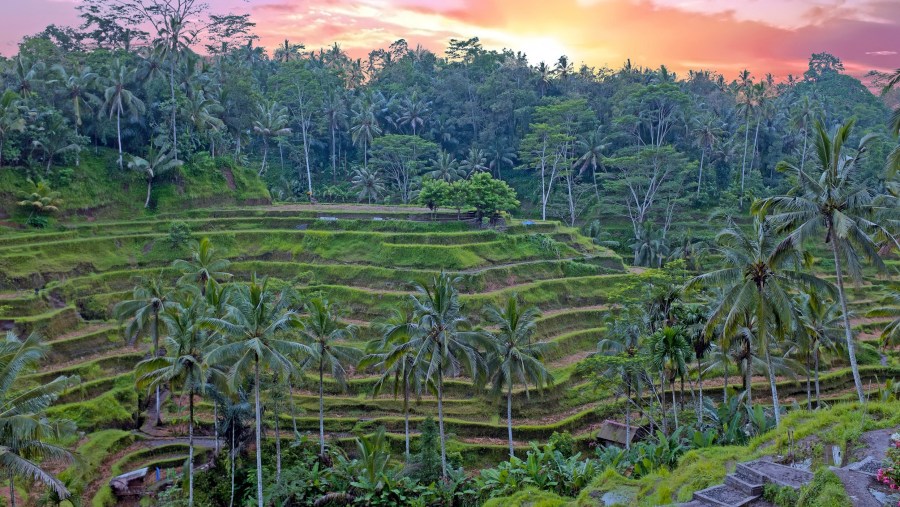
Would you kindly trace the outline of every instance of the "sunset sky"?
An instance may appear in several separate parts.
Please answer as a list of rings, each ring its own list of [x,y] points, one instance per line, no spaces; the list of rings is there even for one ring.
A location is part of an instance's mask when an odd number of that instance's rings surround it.
[[[250,12],[263,46],[273,47],[286,38],[314,49],[335,42],[356,57],[365,56],[371,48],[384,47],[399,38],[441,52],[450,38],[480,37],[485,47],[492,49],[508,48],[526,52],[533,64],[543,60],[553,62],[563,53],[576,64],[618,67],[629,57],[635,64],[655,67],[663,63],[680,73],[688,69],[712,69],[732,78],[740,69],[749,68],[757,77],[769,71],[779,77],[802,73],[811,52],[828,51],[841,57],[850,72],[860,75],[871,69],[892,70],[900,67],[900,0],[209,0],[212,12]],[[0,19],[0,53],[11,55],[22,36],[39,31],[49,23],[77,25],[77,0],[0,0],[4,14]]]

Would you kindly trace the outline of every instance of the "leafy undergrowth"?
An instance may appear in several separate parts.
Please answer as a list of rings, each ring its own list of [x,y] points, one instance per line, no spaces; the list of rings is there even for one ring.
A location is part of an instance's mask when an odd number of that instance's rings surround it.
[[[900,424],[900,402],[878,403],[873,402],[862,408],[856,403],[839,404],[830,409],[811,412],[797,410],[787,415],[779,428],[754,438],[747,446],[717,446],[691,450],[683,455],[675,468],[670,470],[662,468],[636,480],[622,475],[610,468],[603,472],[574,499],[543,493],[539,494],[524,491],[508,497],[496,498],[486,505],[538,505],[580,507],[596,506],[604,496],[615,503],[642,507],[689,501],[694,492],[723,482],[726,474],[733,471],[737,463],[751,460],[766,455],[782,455],[788,452],[791,431],[795,442],[814,435],[823,444],[838,445],[846,451],[866,431],[894,427]],[[834,480],[841,481],[822,471],[809,487],[799,493],[804,505],[851,505],[840,501],[847,496],[841,487],[838,492]],[[536,504],[526,502],[533,493]]]

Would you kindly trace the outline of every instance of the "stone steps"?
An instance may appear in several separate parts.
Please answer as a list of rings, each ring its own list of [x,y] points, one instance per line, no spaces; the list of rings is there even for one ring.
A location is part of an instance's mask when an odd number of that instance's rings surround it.
[[[763,460],[757,460],[749,462],[737,464],[735,472],[727,475],[723,484],[711,487],[694,493],[692,503],[714,507],[741,507],[749,505],[761,498],[763,491],[764,484],[769,483],[798,488],[812,479],[812,474],[808,472],[772,462]]]

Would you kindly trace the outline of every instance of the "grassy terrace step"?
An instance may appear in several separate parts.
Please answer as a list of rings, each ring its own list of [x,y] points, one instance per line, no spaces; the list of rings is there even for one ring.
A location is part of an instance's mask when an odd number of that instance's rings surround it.
[[[93,354],[84,358],[85,361],[70,365],[41,369],[43,370],[39,373],[26,377],[35,382],[44,383],[63,375],[68,376],[78,375],[83,382],[130,371],[147,353],[133,349],[125,349],[124,351],[120,350],[108,351],[98,354]]]
[[[26,335],[32,332],[37,332],[46,338],[59,335],[77,328],[83,325],[83,321],[73,305],[61,308],[49,310],[45,312],[29,316],[12,318],[16,330],[22,335]]]
[[[606,252],[602,249],[586,245],[580,252],[567,244],[557,242],[552,250],[526,236],[507,235],[497,240],[466,245],[436,245],[387,243],[380,233],[296,231],[259,231],[209,233],[221,255],[233,258],[269,255],[284,256],[283,260],[350,263],[380,266],[459,270],[496,264],[577,256],[581,253]],[[128,266],[137,267],[170,262],[173,257],[172,248],[163,234],[139,234],[135,235],[68,240],[21,247],[0,249],[0,271],[7,274],[0,281],[0,286],[32,285],[26,278],[37,272],[52,278],[54,273],[70,274],[73,270],[79,272],[104,271]]]
[[[50,304],[42,298],[31,292],[14,293],[14,297],[0,298],[0,319],[5,319],[30,316],[46,312],[51,309]]]
[[[48,343],[50,350],[45,359],[45,363],[59,363],[97,353],[104,353],[115,348],[125,346],[125,341],[122,336],[121,328],[109,324],[100,326],[92,326],[86,333],[55,340]]]
[[[400,269],[361,265],[300,263],[292,262],[255,260],[233,262],[229,269],[239,279],[247,278],[254,273],[280,278],[295,284],[315,284],[338,285],[345,283],[365,284],[367,288],[394,290],[409,290],[411,281],[426,281],[438,274],[440,270]],[[475,272],[449,272],[462,276],[460,290],[465,293],[480,292],[510,284],[518,284],[557,278],[615,273],[623,271],[620,258],[604,254],[569,259],[530,261],[499,266],[488,266]],[[139,277],[162,276],[174,282],[180,275],[165,264],[157,267],[119,270],[71,276],[48,284],[48,289],[66,299],[79,297],[84,298],[86,294],[108,293],[130,290]]]

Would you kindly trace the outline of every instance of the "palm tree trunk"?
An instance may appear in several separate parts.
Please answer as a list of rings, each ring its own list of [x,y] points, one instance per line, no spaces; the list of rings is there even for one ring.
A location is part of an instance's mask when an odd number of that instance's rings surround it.
[[[705,157],[705,152],[706,152],[705,148],[701,150],[701,159],[698,174],[697,192],[698,197],[700,192],[703,172],[703,168]]]
[[[404,404],[403,408],[404,412],[405,447],[405,463],[408,465],[410,461],[410,442],[409,419],[409,381],[406,375],[404,377]]]
[[[9,481],[10,503],[10,507],[16,507],[15,491],[14,480],[14,476],[11,470],[9,473]]]
[[[439,366],[438,371],[438,385],[437,389],[438,393],[438,411],[441,454],[442,474],[442,478],[447,479],[447,473],[446,447],[444,426],[442,396],[442,367]]]
[[[323,386],[324,366],[324,360],[320,355],[319,380],[319,402],[320,436],[320,454],[324,459],[325,453],[324,419],[324,390]]]
[[[189,458],[188,462],[189,474],[189,494],[188,505],[192,507],[193,503],[194,489],[193,491],[194,467],[193,463],[194,455],[193,435],[194,419],[194,394],[192,389],[189,393]]]
[[[218,412],[218,401],[214,401],[214,434],[215,440],[214,449],[214,453],[217,457],[220,451],[219,440]]]
[[[760,125],[760,117],[758,116],[757,120],[757,124],[755,129],[754,142],[754,147],[753,151],[751,155],[751,159],[750,170],[752,171],[754,165],[758,144],[758,133]]]
[[[234,421],[232,418],[231,427],[231,441],[230,458],[231,456],[230,471],[231,489],[229,507],[233,507],[235,492],[235,461],[236,457],[235,446],[235,436]]]
[[[698,376],[699,398],[698,408],[697,413],[698,420],[702,425],[703,419],[703,389],[702,364],[700,356],[698,354],[697,358],[698,368]]]
[[[257,495],[258,507],[264,507],[263,488],[261,446],[261,411],[259,385],[260,380],[259,371],[259,357],[255,358],[254,386],[255,402],[255,409],[256,429],[255,427],[257,478]]]
[[[807,402],[807,409],[811,411],[812,410],[811,393],[811,370],[809,354],[807,352],[806,357],[806,380]]]
[[[514,458],[513,430],[512,432],[512,382],[509,378],[509,383],[507,395],[507,421],[508,429],[509,451],[510,458]]]
[[[147,183],[147,190],[145,202],[145,209],[149,207],[149,203],[151,196],[152,182],[152,178],[148,178]]]
[[[748,357],[746,361],[746,365],[744,374],[745,380],[746,403],[748,408],[752,407],[752,357]]]
[[[659,397],[660,401],[661,409],[661,420],[663,428],[663,433],[668,435],[668,426],[666,414],[665,399],[665,378],[664,373],[661,368],[659,373],[660,377],[660,382],[661,396]]]
[[[0,168],[2,168],[2,162],[3,146],[4,140],[1,136],[0,139]]]
[[[728,373],[729,371],[728,356],[726,348],[723,346],[723,357],[724,375],[723,398],[723,403],[727,403],[728,399]],[[724,346],[724,336],[723,338],[723,344]]]
[[[260,176],[265,172],[267,164],[266,165],[267,160],[268,148],[268,142],[266,138],[264,138],[264,151],[263,158],[260,169],[258,173],[258,176]]]
[[[173,143],[174,159],[178,161],[177,134],[176,122],[177,104],[175,94],[174,78],[175,62],[175,51],[173,47],[173,54],[170,60],[170,85],[172,105],[172,114],[171,119],[172,123]]]
[[[159,336],[158,332],[159,326],[159,313],[158,310],[154,312],[154,316],[151,329],[153,340],[154,357],[159,357]],[[160,409],[160,387],[158,383],[155,390],[155,418],[154,425],[158,426],[161,424]]]
[[[775,421],[776,429],[780,424],[781,419],[777,388],[775,379],[774,370],[772,366],[768,343],[765,349],[765,355],[772,396],[774,414],[775,416]]]
[[[819,357],[818,346],[814,351],[814,357],[815,379],[815,388],[816,404],[816,408],[819,408],[820,404],[820,394],[819,371]]]
[[[291,414],[293,429],[295,436],[295,438],[298,433],[295,412],[295,404],[293,396],[293,391],[292,378],[293,377],[289,376],[289,390],[290,402]]]
[[[364,169],[367,170],[367,140],[364,136],[363,142],[364,140]]]
[[[630,378],[626,378],[626,408],[625,412],[626,428],[626,437],[625,446],[626,450],[630,450],[631,431],[630,424],[630,413],[631,409],[630,405],[631,395],[631,385]]]
[[[807,150],[807,144],[808,134],[804,128],[804,141],[801,159],[800,171],[802,172],[804,169],[805,161]]]
[[[839,240],[833,232],[829,232],[832,242],[832,249],[835,265],[839,298],[843,314],[842,316],[844,323],[846,343],[852,372],[858,397],[860,403],[865,403],[865,397],[855,353],[855,344],[849,319],[849,315],[844,291],[842,267],[837,244]]]
[[[331,152],[332,172],[332,176],[333,184],[336,180],[336,165],[335,142],[335,131],[333,123],[331,126]]]
[[[674,420],[675,427],[674,428],[676,432],[679,426],[678,417],[678,406],[676,402],[674,378],[671,383],[671,387],[672,405]]]
[[[746,167],[746,156],[749,145],[749,126],[750,116],[748,112],[745,127],[745,145],[742,162],[741,175],[741,194],[739,200],[739,204],[742,208],[743,202],[743,198]]]
[[[118,164],[121,171],[123,168],[123,156],[122,143],[120,121],[120,117],[121,113],[120,108],[117,108],[116,114],[117,122],[117,128],[118,150]]]
[[[281,452],[281,448],[280,427],[278,417],[277,401],[274,405],[275,432],[276,444],[276,484],[280,483],[282,465]]]

